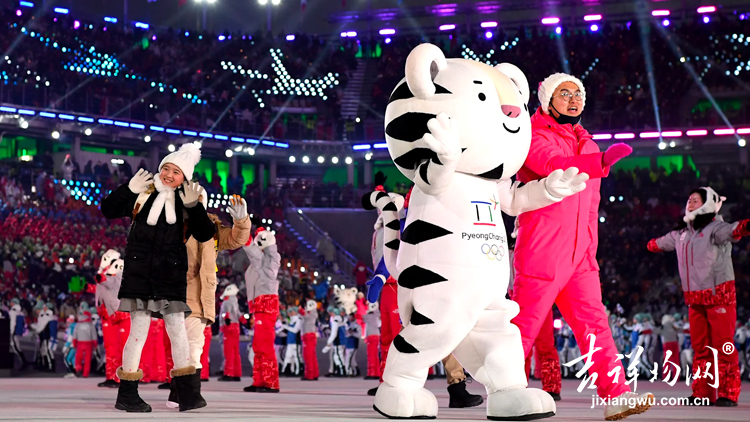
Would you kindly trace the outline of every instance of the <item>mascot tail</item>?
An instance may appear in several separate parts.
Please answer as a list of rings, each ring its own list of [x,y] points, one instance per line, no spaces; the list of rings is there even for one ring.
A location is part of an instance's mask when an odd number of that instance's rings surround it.
[[[384,227],[383,244],[384,242],[383,255],[386,267],[393,278],[398,280],[400,274],[397,268],[397,257],[400,244],[400,225],[398,207],[391,197],[386,192],[375,191],[363,196],[362,201],[363,208],[367,210],[379,209],[383,218]]]

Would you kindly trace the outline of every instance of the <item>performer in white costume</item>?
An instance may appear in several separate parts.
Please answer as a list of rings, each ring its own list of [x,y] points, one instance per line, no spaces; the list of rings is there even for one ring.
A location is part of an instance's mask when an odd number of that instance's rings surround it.
[[[517,304],[505,298],[509,277],[508,243],[500,211],[515,215],[553,204],[584,189],[588,176],[574,168],[555,171],[548,177],[522,186],[509,180],[523,164],[530,146],[531,130],[528,108],[529,88],[525,75],[514,65],[503,63],[494,68],[474,61],[459,59],[446,60],[440,48],[425,43],[415,48],[406,59],[406,78],[393,91],[386,112],[386,138],[390,154],[401,172],[415,182],[404,232],[400,239],[396,207],[386,193],[376,191],[363,199],[363,205],[380,209],[384,215],[384,254],[389,272],[398,282],[399,313],[405,327],[394,340],[388,354],[383,380],[375,397],[374,409],[389,418],[435,418],[438,408],[436,397],[423,386],[430,366],[451,354],[488,390],[488,419],[522,418],[528,420],[553,416],[556,409],[552,396],[541,390],[527,388],[520,331],[510,320],[520,312]]]

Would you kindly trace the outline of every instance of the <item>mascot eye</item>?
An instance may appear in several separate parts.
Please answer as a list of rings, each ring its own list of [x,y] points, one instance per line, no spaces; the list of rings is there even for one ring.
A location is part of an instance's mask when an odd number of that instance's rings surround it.
[[[480,101],[485,101],[486,99],[486,95],[484,93],[480,93],[479,92],[478,97]]]
[[[526,104],[524,102],[524,107],[525,111],[529,112],[528,111],[528,108]]]

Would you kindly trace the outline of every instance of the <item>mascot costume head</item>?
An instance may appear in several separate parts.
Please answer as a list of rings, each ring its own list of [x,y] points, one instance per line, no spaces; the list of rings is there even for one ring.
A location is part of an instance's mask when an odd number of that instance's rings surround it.
[[[346,314],[350,314],[357,311],[356,303],[358,288],[341,289],[335,286],[333,291],[335,299],[336,299],[337,307],[342,308]]]
[[[118,295],[122,278],[122,272],[124,268],[124,262],[120,257],[120,253],[114,250],[108,250],[102,257],[99,272],[95,278],[97,282],[95,297],[95,301],[97,306],[104,304],[108,316],[114,315],[118,310],[120,302]]]

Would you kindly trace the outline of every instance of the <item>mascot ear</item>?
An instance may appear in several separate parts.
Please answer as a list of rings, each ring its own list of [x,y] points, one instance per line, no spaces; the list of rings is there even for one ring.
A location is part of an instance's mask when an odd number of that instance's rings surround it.
[[[528,104],[530,94],[528,81],[524,73],[519,68],[512,64],[508,63],[500,63],[494,67],[504,74],[513,81],[513,82],[518,88],[521,94],[522,100],[524,104]]]
[[[432,44],[425,43],[414,48],[407,58],[406,63],[406,80],[409,88],[414,95],[420,99],[427,99],[435,94],[436,88],[433,81],[437,74],[447,67],[447,61],[441,49]]]

